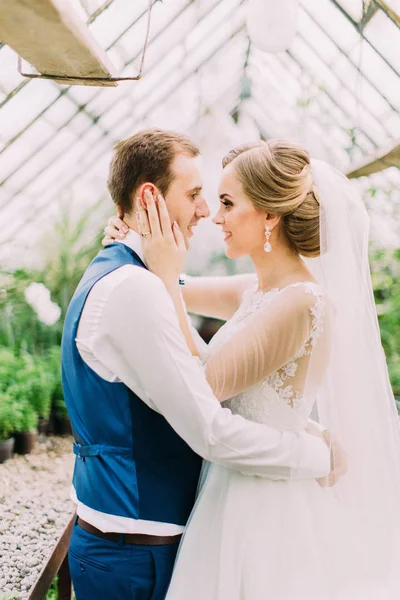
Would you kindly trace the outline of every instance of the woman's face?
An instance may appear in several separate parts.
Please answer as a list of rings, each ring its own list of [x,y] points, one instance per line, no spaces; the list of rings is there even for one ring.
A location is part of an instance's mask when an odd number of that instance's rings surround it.
[[[224,239],[226,246],[226,255],[230,258],[238,258],[247,255],[254,255],[264,249],[265,237],[266,213],[255,208],[251,201],[244,193],[241,183],[235,174],[234,161],[225,167],[219,188],[220,207],[212,222],[221,226],[224,235]]]

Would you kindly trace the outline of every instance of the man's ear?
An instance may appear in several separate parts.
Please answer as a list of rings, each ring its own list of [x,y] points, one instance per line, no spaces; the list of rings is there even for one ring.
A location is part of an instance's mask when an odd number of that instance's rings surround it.
[[[147,203],[145,197],[145,192],[148,191],[153,194],[154,199],[160,193],[158,187],[153,184],[149,182],[145,182],[147,183],[142,184],[139,189],[137,198],[139,199],[142,205],[146,210],[147,208]]]

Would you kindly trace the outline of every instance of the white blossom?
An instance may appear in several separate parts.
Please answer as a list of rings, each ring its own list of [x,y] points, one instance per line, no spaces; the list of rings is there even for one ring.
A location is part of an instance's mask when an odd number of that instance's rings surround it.
[[[25,290],[25,298],[27,302],[35,311],[40,321],[48,326],[55,324],[59,319],[61,315],[61,308],[56,303],[52,302],[50,292],[42,283],[32,282]]]

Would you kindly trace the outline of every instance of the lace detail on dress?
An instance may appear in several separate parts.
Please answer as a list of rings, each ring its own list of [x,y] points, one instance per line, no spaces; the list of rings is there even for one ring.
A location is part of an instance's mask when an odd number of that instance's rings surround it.
[[[298,361],[303,357],[311,355],[314,347],[323,331],[323,324],[324,304],[322,298],[322,294],[316,284],[310,283],[298,283],[288,287],[297,287],[301,285],[306,288],[306,293],[316,296],[316,302],[310,309],[312,320],[312,327],[310,335],[302,347],[294,357],[277,371],[264,380],[263,385],[268,385],[278,393],[279,397],[287,403],[292,408],[298,408],[304,395],[298,390],[294,389],[291,384],[285,385],[288,380],[294,378],[298,369]]]
[[[304,288],[305,292],[315,297],[315,301],[310,308],[311,322],[311,330],[309,335],[302,346],[288,362],[261,382],[241,393],[227,402],[233,413],[239,413],[248,418],[259,422],[280,423],[275,402],[271,396],[283,401],[284,406],[299,410],[299,417],[302,413],[306,414],[308,407],[302,407],[304,382],[306,378],[309,358],[319,338],[324,330],[324,318],[325,304],[322,290],[318,284],[311,282],[299,282],[282,288],[276,288],[263,292],[253,288],[245,292],[242,303],[232,319],[221,328],[210,344],[211,352],[229,340],[229,339],[248,316],[265,307],[281,293],[288,288],[300,287]],[[287,413],[281,415],[284,419],[285,424],[289,422]]]

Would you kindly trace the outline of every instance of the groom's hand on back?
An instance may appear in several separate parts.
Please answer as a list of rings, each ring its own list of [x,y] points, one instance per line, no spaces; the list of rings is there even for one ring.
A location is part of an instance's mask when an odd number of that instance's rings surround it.
[[[323,432],[323,436],[331,452],[331,471],[327,477],[319,478],[317,480],[321,487],[331,487],[335,485],[342,476],[346,474],[348,467],[346,453],[337,440],[327,431],[327,430]]]
[[[309,421],[307,428],[308,433],[317,437],[324,441],[330,450],[331,456],[331,470],[328,476],[319,478],[316,480],[322,487],[333,487],[338,481],[347,471],[347,458],[345,452],[339,443],[331,434],[328,430],[321,431],[313,422]]]

